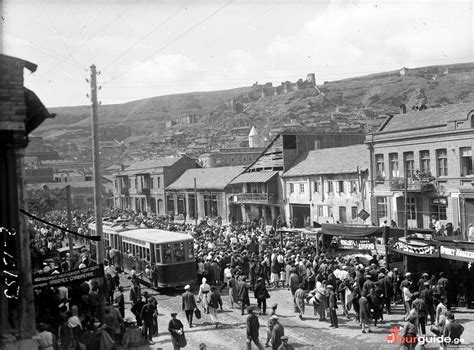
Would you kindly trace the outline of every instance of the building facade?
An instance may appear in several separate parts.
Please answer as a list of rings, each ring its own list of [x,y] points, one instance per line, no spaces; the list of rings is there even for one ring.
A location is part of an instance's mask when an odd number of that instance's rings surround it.
[[[320,223],[362,224],[365,222],[357,216],[363,210],[368,210],[369,203],[367,193],[367,185],[370,154],[366,145],[353,145],[353,146],[315,150],[303,155],[289,170],[282,175],[284,181],[285,199],[285,215],[295,227],[306,227],[312,225],[313,221]]]
[[[168,214],[181,216],[187,220],[201,219],[205,217],[214,218],[221,217],[223,222],[227,222],[229,215],[229,210],[228,203],[230,195],[230,183],[235,178],[245,169],[241,166],[233,166],[231,167],[207,168],[186,170],[178,179],[166,188],[166,195]]]
[[[148,213],[156,215],[165,215],[168,211],[166,203],[165,188],[177,179],[188,169],[200,167],[195,160],[185,156],[182,157],[164,158],[140,161],[132,164],[125,169],[118,171],[113,175],[114,179],[114,207],[122,209],[130,209],[137,212]]]
[[[439,220],[442,225],[452,224],[455,230],[458,226],[464,234],[469,224],[474,222],[474,178],[472,152],[474,145],[474,104],[460,104],[441,108],[408,112],[388,117],[378,131],[368,135],[366,140],[371,152],[371,181],[372,215],[377,224],[393,220],[401,227],[428,228],[433,219]]]

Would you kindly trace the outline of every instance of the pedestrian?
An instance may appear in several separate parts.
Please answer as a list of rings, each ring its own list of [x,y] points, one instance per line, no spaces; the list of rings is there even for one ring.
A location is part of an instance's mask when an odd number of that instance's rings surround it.
[[[367,332],[370,333],[370,329],[369,322],[370,324],[371,313],[368,299],[367,298],[367,294],[365,291],[361,291],[361,296],[359,300],[359,307],[360,317],[359,315],[360,322],[362,329],[362,333],[366,333],[366,326],[367,328]]]
[[[185,288],[185,293],[182,294],[182,308],[185,312],[187,321],[188,321],[189,327],[192,328],[193,326],[193,313],[197,306],[194,294],[191,292],[191,288],[190,285],[186,285]]]
[[[38,345],[41,350],[53,350],[54,345],[53,338],[53,334],[48,330],[48,326],[44,323],[40,323],[38,326],[38,333],[32,338],[38,342]]]
[[[222,309],[222,300],[220,295],[214,286],[212,286],[211,289],[210,297],[209,302],[209,311],[211,318],[215,325],[215,328],[218,328],[219,325],[217,315],[217,311],[220,306],[221,311]]]
[[[284,327],[280,324],[278,320],[278,316],[274,315],[271,318],[273,323],[271,340],[272,348],[273,350],[277,350],[281,344],[282,343],[281,338],[284,334]]]
[[[247,282],[246,283],[247,277],[243,276],[240,281],[239,283],[238,281],[237,287],[238,299],[241,304],[241,314],[244,315],[244,311],[247,306],[250,306],[249,293]]]
[[[410,350],[415,350],[417,343],[417,327],[416,323],[418,318],[414,315],[410,315],[408,318],[407,322],[403,328],[400,337],[402,340],[402,345],[406,347],[403,349]]]
[[[427,307],[419,292],[415,292],[413,295],[415,299],[412,304],[413,309],[417,310],[418,316],[418,324],[420,328],[421,332],[422,335],[426,335],[426,323],[428,311]]]
[[[282,344],[278,347],[278,350],[295,350],[295,349],[292,345],[288,343],[289,337],[285,335],[281,337]]]
[[[185,346],[186,346],[186,341],[184,333],[184,327],[182,323],[179,319],[176,318],[177,314],[177,313],[174,312],[170,314],[172,318],[170,321],[168,326],[168,330],[171,335],[171,340],[173,347],[174,350],[178,350]]]
[[[430,282],[426,281],[425,283],[424,281],[424,288],[421,292],[420,295],[424,302],[427,308],[427,312],[430,316],[430,321],[432,326],[435,322],[435,309],[434,305],[433,292],[430,286]]]
[[[337,299],[336,295],[334,291],[334,287],[332,285],[328,285],[329,294],[328,298],[329,310],[329,314],[331,322],[331,323],[330,327],[338,328],[338,322],[336,310],[337,308]]]
[[[130,291],[130,300],[132,304],[132,306],[139,300],[141,299],[142,294],[140,285],[137,280],[133,280],[135,281],[132,281],[132,287]]]
[[[110,315],[113,319],[113,325],[114,337],[113,339],[115,340],[116,344],[121,344],[122,340],[122,335],[121,328],[123,325],[123,319],[120,312],[117,307],[119,306],[115,303],[113,306],[107,305],[106,306],[106,313],[108,309],[109,316]]]
[[[257,282],[255,286],[254,292],[254,296],[257,300],[258,309],[260,307],[262,311],[262,315],[266,315],[266,299],[270,298],[270,296],[265,284],[265,283],[262,277],[258,277]]]
[[[410,283],[410,281],[405,284],[403,284],[404,281],[402,281],[402,284],[404,285],[401,286],[402,290],[402,295],[404,303],[405,311],[405,317],[407,317],[411,309],[412,299],[413,295],[410,290],[411,281]]]
[[[301,283],[296,291],[294,295],[294,302],[296,306],[295,310],[298,312],[300,320],[304,318],[303,317],[305,310],[305,305],[306,293],[304,290],[304,284]]]
[[[143,298],[144,297],[139,296],[141,297],[136,301],[136,303],[132,305],[131,310],[136,319],[137,326],[140,327],[142,326],[141,311],[142,310],[144,305],[146,304]]]
[[[446,314],[447,321],[443,331],[443,339],[445,342],[444,344],[446,346],[452,345],[455,346],[461,344],[461,336],[465,328],[455,319],[453,312],[449,311]],[[446,342],[446,340],[449,339],[449,342]]]
[[[153,300],[150,296],[147,301],[147,304],[144,305],[141,311],[140,316],[141,319],[143,324],[143,333],[145,338],[148,339],[148,343],[150,344],[154,344],[153,340],[152,339],[153,335],[153,331],[152,329],[153,325],[153,321],[156,309],[156,307],[153,302]]]
[[[233,275],[228,281],[229,289],[229,298],[231,306],[231,308],[234,308],[234,304],[239,302],[238,301],[237,284],[237,283]]]
[[[259,341],[259,322],[257,314],[260,310],[254,306],[247,309],[249,314],[247,318],[247,350],[251,350],[251,344],[252,342],[257,346],[259,350],[263,350],[264,348]]]
[[[122,318],[126,317],[125,316],[125,304],[123,292],[123,287],[121,286],[117,286],[114,295],[114,304],[116,304],[120,313]]]
[[[61,350],[70,350],[74,343],[74,340],[72,330],[68,325],[68,316],[65,312],[60,315],[61,319],[61,323],[58,329],[58,343]]]
[[[269,347],[270,346],[269,343],[271,339],[272,335],[273,326],[274,324],[272,320],[272,316],[276,315],[276,310],[278,305],[275,303],[271,305],[269,314],[269,318],[267,322],[267,338],[265,343],[265,347]]]
[[[447,307],[447,300],[446,296],[442,296],[440,301],[436,308],[436,325],[440,325],[443,321],[444,323],[445,316],[448,310]]]
[[[203,276],[202,280],[202,284],[200,285],[198,297],[198,301],[201,302],[204,310],[204,313],[209,313],[208,304],[209,300],[210,286],[207,282],[207,278]]]

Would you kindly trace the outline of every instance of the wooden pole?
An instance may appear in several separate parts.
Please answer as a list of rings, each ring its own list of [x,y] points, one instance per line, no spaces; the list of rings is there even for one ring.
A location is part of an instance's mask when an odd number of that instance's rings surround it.
[[[199,225],[198,224],[198,214],[197,210],[198,206],[197,187],[196,178],[194,178],[194,198],[195,196],[194,204],[194,208],[195,226]]]
[[[72,219],[71,206],[72,208],[71,201],[71,186],[67,184],[66,188],[67,214],[67,224],[68,230],[72,230]],[[72,235],[68,232],[68,236],[69,252],[72,259],[73,253],[73,240]]]
[[[408,169],[405,159],[404,162],[404,236],[407,237],[408,235],[408,212],[407,208],[408,202]],[[408,267],[408,261],[407,256],[405,253],[403,256],[404,268],[406,274]]]

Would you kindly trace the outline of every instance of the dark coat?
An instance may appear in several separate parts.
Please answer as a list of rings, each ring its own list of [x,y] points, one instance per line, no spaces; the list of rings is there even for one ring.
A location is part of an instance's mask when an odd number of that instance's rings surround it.
[[[264,299],[269,298],[269,294],[267,289],[263,280],[262,280],[258,282],[257,283],[255,287],[254,294],[254,295],[256,299]]]
[[[186,292],[182,294],[182,309],[185,310],[193,310],[196,308],[196,304],[195,297],[193,293],[189,291],[186,291]]]
[[[247,338],[250,339],[258,340],[259,334],[259,321],[257,316],[252,313],[247,317]]]
[[[272,348],[273,350],[277,350],[280,345],[281,345],[282,341],[281,342],[281,337],[284,336],[284,328],[280,323],[276,323],[273,327],[271,337]]]

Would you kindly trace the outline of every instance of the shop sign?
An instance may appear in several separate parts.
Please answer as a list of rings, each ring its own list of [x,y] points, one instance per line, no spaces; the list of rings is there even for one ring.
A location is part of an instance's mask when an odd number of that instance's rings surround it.
[[[48,286],[52,286],[67,285],[72,282],[80,282],[104,276],[104,271],[103,264],[92,266],[81,269],[77,269],[57,274],[49,275],[45,276],[41,274],[35,274],[33,277],[33,288],[39,288]]]
[[[436,247],[432,245],[424,245],[412,244],[398,240],[391,247],[391,249],[403,254],[416,256],[431,257],[438,257],[438,251]]]
[[[440,253],[442,258],[446,258],[448,259],[461,261],[470,262],[474,262],[474,252],[473,250],[469,250],[458,248],[453,248],[440,245]]]
[[[369,250],[374,250],[376,249],[374,241],[365,239],[366,240],[345,239],[339,239],[338,246],[339,249],[348,249]]]

